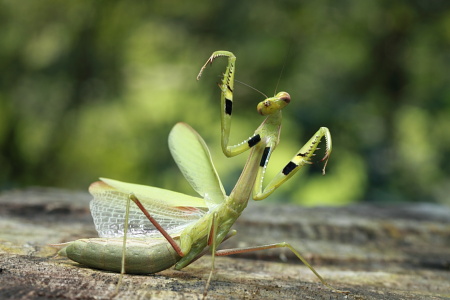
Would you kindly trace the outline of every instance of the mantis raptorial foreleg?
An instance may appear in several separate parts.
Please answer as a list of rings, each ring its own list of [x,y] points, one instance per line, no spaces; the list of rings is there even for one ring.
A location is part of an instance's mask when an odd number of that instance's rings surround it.
[[[197,79],[199,79],[206,66],[211,63],[218,57],[224,56],[228,58],[228,63],[220,86],[221,92],[221,123],[222,149],[225,155],[229,157],[237,155],[251,148],[254,150],[250,154],[243,172],[251,166],[260,165],[253,170],[256,174],[253,182],[246,183],[253,186],[253,199],[258,200],[264,199],[306,164],[310,164],[319,143],[324,137],[326,144],[326,151],[321,161],[325,161],[322,171],[324,175],[326,166],[332,150],[331,135],[327,127],[321,127],[270,182],[263,188],[265,171],[271,156],[279,142],[282,117],[281,110],[292,100],[287,92],[279,92],[273,97],[264,100],[257,105],[257,111],[262,115],[267,117],[250,138],[238,144],[230,146],[229,140],[233,102],[233,97],[235,66],[236,57],[229,51],[216,51],[210,57],[200,71]],[[223,250],[217,251],[213,255],[221,256],[252,251],[283,247],[289,249],[315,274],[324,285],[339,292],[343,292],[331,287],[304,258],[300,253],[287,243],[279,243],[247,248]],[[245,189],[237,185],[229,196],[239,198]],[[211,278],[212,269],[208,281],[208,285]]]
[[[207,65],[212,63],[216,58],[224,56],[228,58],[228,63],[221,84],[219,84],[221,91],[221,123],[222,129],[221,133],[222,149],[225,155],[229,157],[237,155],[259,144],[264,145],[264,149],[261,159],[254,186],[253,195],[253,199],[257,200],[261,200],[267,197],[277,188],[296,173],[300,168],[309,163],[314,154],[321,139],[325,137],[326,147],[326,153],[322,160],[325,161],[323,170],[324,175],[328,159],[332,150],[332,144],[331,135],[327,127],[321,127],[311,139],[301,148],[289,162],[270,182],[264,189],[263,184],[265,171],[272,153],[278,144],[282,118],[280,110],[290,103],[291,98],[289,94],[285,92],[280,92],[273,97],[268,98],[260,102],[257,106],[257,110],[261,115],[268,116],[250,138],[238,144],[232,146],[228,145],[231,126],[231,119],[233,103],[233,97],[235,66],[236,57],[231,52],[225,51],[216,51],[210,57],[200,71],[197,77],[199,79]]]
[[[332,149],[330,131],[325,127],[321,127],[316,133],[292,158],[278,174],[268,183],[264,189],[263,188],[264,173],[272,151],[268,151],[268,155],[264,162],[261,161],[254,187],[253,194],[253,200],[261,200],[267,197],[277,188],[291,177],[306,164],[311,164],[310,160],[314,153],[318,149],[317,147],[322,138],[324,137],[327,143],[325,156],[321,159],[325,162],[322,172],[324,175],[327,162]]]
[[[251,144],[255,142],[258,138],[254,136],[247,140],[239,144],[232,146],[228,145],[231,125],[231,118],[233,107],[233,97],[234,83],[235,63],[236,57],[231,52],[225,51],[215,51],[201,69],[197,77],[198,81],[207,65],[212,63],[217,57],[223,56],[228,57],[228,63],[222,81],[219,85],[221,92],[221,141],[222,149],[226,156],[231,157],[239,154],[249,149]]]

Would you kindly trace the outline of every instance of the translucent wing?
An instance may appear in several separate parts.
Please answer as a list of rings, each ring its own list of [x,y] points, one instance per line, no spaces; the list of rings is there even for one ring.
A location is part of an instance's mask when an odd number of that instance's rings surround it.
[[[123,236],[125,213],[127,200],[130,193],[132,193],[141,201],[144,206],[168,233],[172,235],[177,235],[186,227],[195,222],[208,212],[206,203],[203,199],[171,191],[153,187],[127,183],[109,179],[101,178],[102,181],[94,182],[89,188],[89,192],[95,197],[90,203],[91,214],[94,220],[94,223],[100,237],[119,237]],[[128,234],[129,237],[161,237],[161,235],[135,204],[131,201],[130,208]]]
[[[205,200],[210,209],[223,202],[226,197],[223,187],[212,161],[210,153],[204,141],[197,132],[188,125],[184,123],[177,123],[173,128],[169,135],[169,148],[174,159],[184,176],[197,193],[201,195]]]

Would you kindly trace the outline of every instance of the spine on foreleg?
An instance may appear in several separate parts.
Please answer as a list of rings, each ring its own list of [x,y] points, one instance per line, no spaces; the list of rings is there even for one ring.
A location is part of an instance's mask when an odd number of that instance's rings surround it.
[[[127,239],[127,246],[125,262],[125,272],[132,274],[144,274],[155,273],[167,269],[176,263],[181,258],[166,240],[160,239],[135,239]],[[61,255],[66,256],[70,259],[77,262],[90,267],[108,271],[121,272],[121,265],[123,245],[123,238],[111,238],[107,239],[101,238],[95,238],[93,239],[81,239],[73,242],[59,252]]]

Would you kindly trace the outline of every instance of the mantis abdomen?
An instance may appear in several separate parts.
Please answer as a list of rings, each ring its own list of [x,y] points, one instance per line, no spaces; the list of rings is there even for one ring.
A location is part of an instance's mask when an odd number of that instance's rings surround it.
[[[169,243],[164,239],[154,239],[128,238],[127,243],[125,261],[125,272],[131,274],[145,274],[156,273],[166,269],[174,265],[181,258]],[[59,254],[67,257],[74,261],[93,268],[117,272],[121,272],[121,263],[123,251],[123,238],[94,238],[90,239],[81,239],[73,242],[66,247],[60,250]]]

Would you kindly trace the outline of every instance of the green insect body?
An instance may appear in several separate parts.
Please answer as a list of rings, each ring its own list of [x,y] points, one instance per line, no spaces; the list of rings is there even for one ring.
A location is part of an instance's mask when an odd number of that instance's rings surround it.
[[[279,247],[289,248],[320,280],[323,284],[333,289],[293,247],[287,243],[279,243],[240,249],[217,250],[217,246],[236,233],[231,227],[246,207],[250,198],[261,200],[265,198],[312,159],[321,139],[325,137],[326,147],[324,172],[332,148],[330,131],[322,126],[316,133],[292,158],[278,174],[263,188],[264,173],[271,155],[279,142],[282,116],[281,111],[291,100],[288,93],[280,92],[275,96],[264,100],[257,105],[257,111],[266,118],[250,138],[236,145],[229,146],[228,142],[230,134],[236,57],[229,51],[215,51],[202,68],[197,78],[198,79],[207,65],[211,63],[218,57],[228,57],[228,63],[221,85],[221,139],[223,153],[229,157],[237,155],[247,150],[251,151],[240,177],[231,193],[227,196],[212,161],[210,153],[204,141],[197,132],[185,123],[177,123],[169,134],[169,148],[174,159],[184,176],[200,197],[195,197],[158,188],[122,182],[103,178],[90,186],[89,191],[94,197],[90,206],[96,228],[101,238],[74,241],[59,252],[75,261],[94,268],[126,273],[155,273],[175,265],[175,269],[182,269],[203,255],[208,249],[212,254],[212,267],[205,288],[205,296],[212,276],[215,256],[220,256]],[[132,201],[137,205],[128,205]]]
[[[181,258],[165,239],[128,238],[127,242],[125,272],[132,274],[143,274],[156,273],[172,266]],[[121,272],[121,265],[123,245],[123,238],[92,238],[90,239],[81,239],[73,242],[68,246],[60,250],[60,255],[66,256],[72,260],[87,266],[98,269],[116,272]]]

